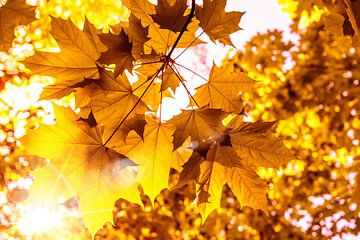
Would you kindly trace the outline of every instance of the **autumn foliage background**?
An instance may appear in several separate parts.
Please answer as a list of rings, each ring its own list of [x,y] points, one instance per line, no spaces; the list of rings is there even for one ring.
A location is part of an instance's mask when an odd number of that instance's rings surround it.
[[[257,174],[268,186],[259,184],[253,191],[266,196],[267,204],[239,199],[236,186],[226,185],[215,193],[222,207],[210,213],[207,208],[217,208],[206,201],[207,177],[181,176],[181,167],[190,155],[188,142],[184,144],[176,157],[168,155],[166,151],[161,154],[178,162],[169,167],[169,189],[157,192],[167,187],[166,179],[162,177],[155,189],[142,183],[141,196],[136,188],[117,190],[98,202],[92,202],[93,198],[85,188],[98,178],[90,172],[75,174],[81,181],[70,180],[63,176],[64,161],[56,168],[46,159],[28,154],[37,148],[64,160],[68,155],[77,156],[76,152],[63,151],[56,145],[44,149],[43,145],[27,144],[34,129],[49,129],[53,126],[76,135],[79,126],[87,128],[94,121],[113,121],[112,115],[97,115],[86,97],[99,89],[92,85],[90,73],[85,80],[82,73],[74,73],[74,82],[60,82],[60,86],[52,87],[59,80],[43,76],[41,68],[36,74],[37,57],[47,51],[54,55],[61,44],[61,35],[54,34],[54,23],[72,28],[72,22],[94,39],[97,50],[86,52],[90,55],[98,50],[99,56],[93,56],[103,64],[99,72],[105,88],[119,75],[126,69],[132,68],[132,62],[139,65],[139,76],[156,72],[164,62],[160,55],[152,52],[168,46],[156,38],[158,34],[134,36],[135,30],[127,28],[127,22],[135,21],[129,10],[119,1],[31,1],[7,0],[23,7],[26,17],[20,18],[4,13],[5,6],[0,8],[0,26],[11,26],[12,29],[1,30],[0,55],[0,190],[0,239],[88,239],[95,235],[95,239],[359,239],[359,222],[358,207],[360,203],[359,168],[359,100],[360,92],[359,47],[360,1],[338,0],[278,0],[284,9],[292,18],[292,40],[285,40],[282,32],[275,30],[254,36],[242,49],[233,50],[221,64],[219,72],[233,72],[247,84],[237,105],[226,105],[206,96],[207,86],[189,97],[183,88],[184,95],[194,106],[199,104],[232,112],[223,122],[237,131],[223,134],[230,137],[244,130],[263,133],[266,128],[273,134],[265,136],[280,142],[284,139],[290,153],[282,151],[282,158],[272,165],[248,164],[246,168]],[[27,228],[23,218],[36,204],[45,205],[50,204],[62,223],[43,231],[33,232]],[[215,162],[218,151],[230,152],[229,140],[215,139],[222,143],[215,147],[206,145],[192,146],[200,154],[191,157],[189,174],[204,155]],[[100,37],[98,43],[95,36],[107,33],[116,35],[127,34],[130,38],[140,40],[130,46],[131,57],[127,55],[118,62],[103,54],[110,48],[118,53],[130,45],[121,41],[111,46],[112,38]],[[139,119],[133,116],[133,121],[142,124],[146,121],[145,133],[130,124],[125,126],[138,131],[129,133],[131,140],[141,143],[140,135],[148,136],[158,126],[154,118]],[[195,72],[183,68],[178,74],[183,74],[188,82],[195,82],[210,72],[211,67],[188,66]],[[155,113],[160,103],[158,96],[164,85],[154,82],[154,89],[145,101]],[[124,145],[112,145],[116,150],[141,164],[138,155],[155,145],[151,142],[139,151],[128,151]],[[110,177],[110,182],[126,186],[137,181],[132,170],[118,178]],[[190,10],[182,9],[179,4],[170,14],[176,14],[178,8],[184,11],[176,16],[184,21],[169,26],[179,32]],[[206,45],[185,35],[183,46],[196,42],[197,46],[185,53],[206,51]],[[174,90],[181,82],[174,83],[170,70],[166,68],[161,81],[167,80],[167,87]],[[221,40],[219,44],[232,44],[226,36],[216,36],[216,31],[207,41]],[[226,116],[217,111],[207,109],[207,119],[219,119]],[[243,120],[247,122],[278,120],[275,124],[244,125]],[[175,129],[170,126],[159,129],[167,136],[171,136]],[[71,55],[71,47],[65,46],[68,55],[59,56],[72,59],[80,56]],[[139,25],[143,27],[155,24],[141,18]],[[236,31],[237,22],[232,22],[225,31]],[[241,138],[236,136],[231,138],[234,149]],[[146,90],[131,79],[132,88]],[[140,44],[153,39],[148,50]],[[147,60],[137,53],[143,50],[150,56]],[[54,108],[60,115],[56,115],[59,126],[54,124]],[[76,109],[77,117],[72,117],[71,108]],[[143,94],[134,92],[134,101]],[[252,88],[248,87],[252,78],[256,82]],[[172,92],[163,91],[164,97],[171,96]],[[132,11],[131,6],[130,1],[123,1]],[[181,147],[185,140],[173,144]],[[140,77],[138,82],[150,80]],[[46,144],[48,138],[43,138],[42,144]],[[155,22],[163,23],[160,16]],[[62,72],[52,73],[61,77]],[[140,66],[145,62],[155,63]],[[230,73],[225,79],[232,79]],[[212,154],[203,153],[204,149]],[[30,13],[36,9],[36,15]],[[242,13],[235,16],[240,19]],[[81,116],[81,122],[75,120]],[[283,149],[277,145],[274,149]]]

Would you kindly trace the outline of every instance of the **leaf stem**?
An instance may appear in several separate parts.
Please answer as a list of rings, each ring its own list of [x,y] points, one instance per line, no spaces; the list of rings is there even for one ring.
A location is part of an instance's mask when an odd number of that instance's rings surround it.
[[[174,64],[179,66],[180,67],[181,67],[189,71],[195,75],[199,77],[207,82],[209,82],[206,78],[202,76],[193,70],[187,67],[182,65],[175,62]]]
[[[191,10],[186,21],[181,30],[180,33],[177,38],[175,42],[170,51],[166,57],[166,59],[170,59],[173,52],[180,40],[184,32],[186,31],[187,27],[190,23],[194,15],[195,11],[195,0],[192,0],[191,5]]]
[[[150,80],[150,83],[146,88],[142,94],[134,105],[124,118],[122,120],[116,128],[105,142],[103,145],[105,146],[111,139],[126,120],[135,109],[150,87],[165,64],[165,62],[162,67],[153,75],[146,82]]]
[[[161,78],[160,94],[160,111],[159,115],[160,123],[161,125],[162,117],[162,106],[163,102],[162,104],[163,98],[163,91],[162,91],[164,79],[163,81],[164,68],[165,69],[167,65],[166,63],[165,65],[163,65],[161,76],[162,80]]]
[[[193,43],[205,32],[203,30],[202,33],[197,36],[183,51],[177,56],[172,60],[176,61],[188,48],[190,48]]]
[[[181,75],[180,75],[178,70],[177,70],[175,65],[173,65],[173,68],[170,64],[169,66],[170,68],[174,73],[179,80],[180,82],[183,86],[187,92],[190,98],[191,98],[190,103],[192,99],[197,106],[198,107],[200,107],[190,92],[185,84],[181,78]]]

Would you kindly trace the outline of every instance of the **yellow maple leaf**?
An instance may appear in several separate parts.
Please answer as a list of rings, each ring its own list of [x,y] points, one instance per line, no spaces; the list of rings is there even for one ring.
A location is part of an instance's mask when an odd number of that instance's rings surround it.
[[[239,113],[243,110],[243,106],[240,94],[245,91],[250,91],[255,83],[255,81],[248,77],[246,73],[242,72],[236,74],[233,70],[233,65],[229,64],[219,67],[214,64],[212,69],[210,73],[209,79],[207,83],[197,88],[197,91],[194,97],[196,103],[202,106],[210,105],[211,108],[221,108],[225,111],[230,112],[234,112]]]
[[[212,211],[220,207],[222,191],[224,185],[227,184],[240,202],[241,207],[247,206],[267,212],[267,207],[266,192],[267,186],[265,182],[261,180],[257,174],[243,165],[242,160],[230,146],[222,146],[219,144],[213,144],[206,156],[206,159],[196,152],[184,166],[184,170],[180,173],[179,186],[196,178],[198,185],[198,191],[199,191],[197,199],[200,212],[204,221]]]
[[[179,169],[182,163],[186,162],[192,151],[175,150],[173,153],[172,135],[176,129],[174,125],[167,123],[161,123],[154,119],[148,117],[144,133],[144,139],[143,139],[133,132],[129,134],[125,145],[113,148],[125,155],[138,164],[139,170],[137,177],[145,192],[150,198],[153,203],[155,197],[164,189],[169,187],[168,183],[170,168]]]
[[[37,129],[30,131],[21,141],[28,153],[42,157],[51,159],[50,165],[60,171],[60,175],[66,178],[77,195],[79,199],[80,213],[82,213],[85,224],[93,234],[102,226],[104,222],[112,220],[112,211],[115,201],[120,198],[124,198],[135,203],[142,204],[138,191],[134,174],[130,168],[133,163],[122,155],[110,149],[104,144],[104,140],[101,128],[97,126],[92,127],[86,122],[77,119],[71,109],[60,107],[55,107],[56,125],[42,126]],[[41,171],[42,177],[38,178],[48,178],[53,179],[50,171]],[[35,184],[43,184],[42,181],[35,180]],[[58,184],[47,180],[50,185]]]

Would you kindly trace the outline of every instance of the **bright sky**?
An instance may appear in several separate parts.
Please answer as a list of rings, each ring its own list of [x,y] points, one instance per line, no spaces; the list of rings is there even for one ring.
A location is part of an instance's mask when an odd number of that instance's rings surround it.
[[[240,47],[248,40],[258,32],[265,32],[269,29],[279,29],[287,31],[291,22],[289,15],[283,12],[278,4],[278,0],[228,0],[228,4],[225,11],[239,11],[246,12],[242,18],[240,24],[240,26],[243,30],[233,34],[232,38],[236,47]]]
[[[286,33],[289,33],[291,21],[288,14],[283,12],[277,0],[228,0],[228,3],[226,7],[226,11],[238,11],[245,12],[240,23],[240,27],[244,30],[241,30],[231,35],[231,38],[236,48],[240,48],[255,35],[259,32],[264,33],[268,30],[278,29],[282,30]],[[224,50],[223,46],[219,45],[212,44],[209,48],[209,53],[213,59],[214,58],[216,63],[219,64],[224,57],[227,52]]]

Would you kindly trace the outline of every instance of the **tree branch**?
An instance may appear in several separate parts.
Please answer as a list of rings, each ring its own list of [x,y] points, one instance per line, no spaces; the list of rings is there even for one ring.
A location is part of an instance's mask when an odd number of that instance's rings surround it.
[[[176,40],[172,48],[169,53],[166,57],[167,61],[168,60],[170,59],[173,52],[180,40],[184,32],[186,31],[187,27],[190,23],[194,15],[195,11],[195,0],[192,0],[191,6],[191,10],[186,21],[181,30],[179,35]]]

